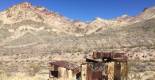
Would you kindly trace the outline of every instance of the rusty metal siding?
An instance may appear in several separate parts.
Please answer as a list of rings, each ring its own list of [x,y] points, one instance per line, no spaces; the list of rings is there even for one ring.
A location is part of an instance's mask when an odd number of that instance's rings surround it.
[[[114,80],[121,80],[121,63],[119,62],[115,62],[114,65]]]
[[[97,70],[97,71],[92,69],[92,67],[88,65],[87,68],[87,80],[102,80],[102,71],[101,70]]]

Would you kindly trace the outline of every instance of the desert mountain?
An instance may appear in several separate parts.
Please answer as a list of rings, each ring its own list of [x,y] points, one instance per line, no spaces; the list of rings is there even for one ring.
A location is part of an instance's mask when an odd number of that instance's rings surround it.
[[[151,48],[154,46],[155,38],[154,32],[155,30],[154,25],[155,27],[155,9],[154,7],[148,8],[147,8],[137,16],[131,16],[125,15],[109,20],[99,18],[99,17],[92,21],[88,23],[80,21],[74,21],[63,16],[55,12],[50,11],[43,7],[40,7],[34,6],[30,3],[25,2],[20,4],[15,5],[8,9],[0,12],[0,45],[1,49],[4,49],[3,52],[6,49],[12,49],[25,48],[27,47],[31,49],[39,49],[39,50],[43,49],[47,51],[56,50],[68,51],[72,49],[75,49],[75,51],[101,49],[115,49],[128,48],[143,47]]]
[[[46,29],[46,30],[50,32],[63,33],[70,35],[83,36],[83,34],[90,34],[95,32],[96,31],[100,30],[104,30],[108,28],[114,28],[118,26],[123,26],[128,25],[145,20],[153,18],[155,13],[154,8],[154,7],[146,9],[140,15],[129,17],[131,16],[124,15],[115,19],[111,20],[101,19],[102,18],[97,18],[94,20],[88,23],[83,22],[79,21],[73,21],[55,12],[50,11],[43,7],[37,6],[33,6],[31,3],[25,2],[20,4],[15,5],[8,9],[1,12],[0,11],[0,15],[1,19],[0,18],[1,23],[11,25],[13,25],[17,23],[20,24],[20,23],[25,25],[27,21],[32,23],[33,25],[33,22],[40,23],[40,24],[44,24],[48,25],[50,29]],[[41,27],[43,29],[45,30],[45,27]],[[24,22],[25,20],[25,24]],[[11,31],[13,31],[12,29]]]

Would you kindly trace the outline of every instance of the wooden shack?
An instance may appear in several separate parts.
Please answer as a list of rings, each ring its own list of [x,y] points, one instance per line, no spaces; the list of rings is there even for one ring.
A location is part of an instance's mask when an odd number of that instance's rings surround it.
[[[49,65],[50,70],[49,75],[50,79],[48,80],[82,80],[80,79],[81,77],[81,69],[78,65],[65,61],[53,61],[55,62],[51,62]]]
[[[127,58],[124,53],[116,53],[100,52],[94,52],[92,58],[86,58],[86,63],[85,61],[82,65],[82,73],[81,71],[82,76],[82,80],[127,80],[127,70],[128,72],[127,63]]]

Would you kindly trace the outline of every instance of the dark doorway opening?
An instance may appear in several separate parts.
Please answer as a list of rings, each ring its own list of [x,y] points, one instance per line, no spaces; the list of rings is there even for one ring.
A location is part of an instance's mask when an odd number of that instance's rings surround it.
[[[81,72],[80,72],[76,74],[76,80],[81,80]]]

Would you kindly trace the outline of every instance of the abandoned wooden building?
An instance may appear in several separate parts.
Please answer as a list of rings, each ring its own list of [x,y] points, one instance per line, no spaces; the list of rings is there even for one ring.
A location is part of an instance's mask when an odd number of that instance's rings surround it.
[[[52,62],[49,64],[50,68],[50,75],[49,73],[50,80],[82,80],[80,79],[81,77],[81,68],[80,70],[81,67],[75,64],[67,62],[68,61],[54,61],[56,62]]]
[[[127,63],[127,58],[124,53],[112,53],[98,52],[94,52],[92,58],[86,58],[86,63],[85,61],[82,65],[81,75],[82,73],[82,80],[127,80],[127,70],[128,72]]]
[[[128,72],[127,58],[124,53],[116,53],[98,52],[94,52],[92,56],[90,58],[86,58],[86,61],[82,63],[81,62],[81,66],[78,66],[75,64],[64,61],[59,61],[51,62],[50,65],[50,80],[127,80]]]

